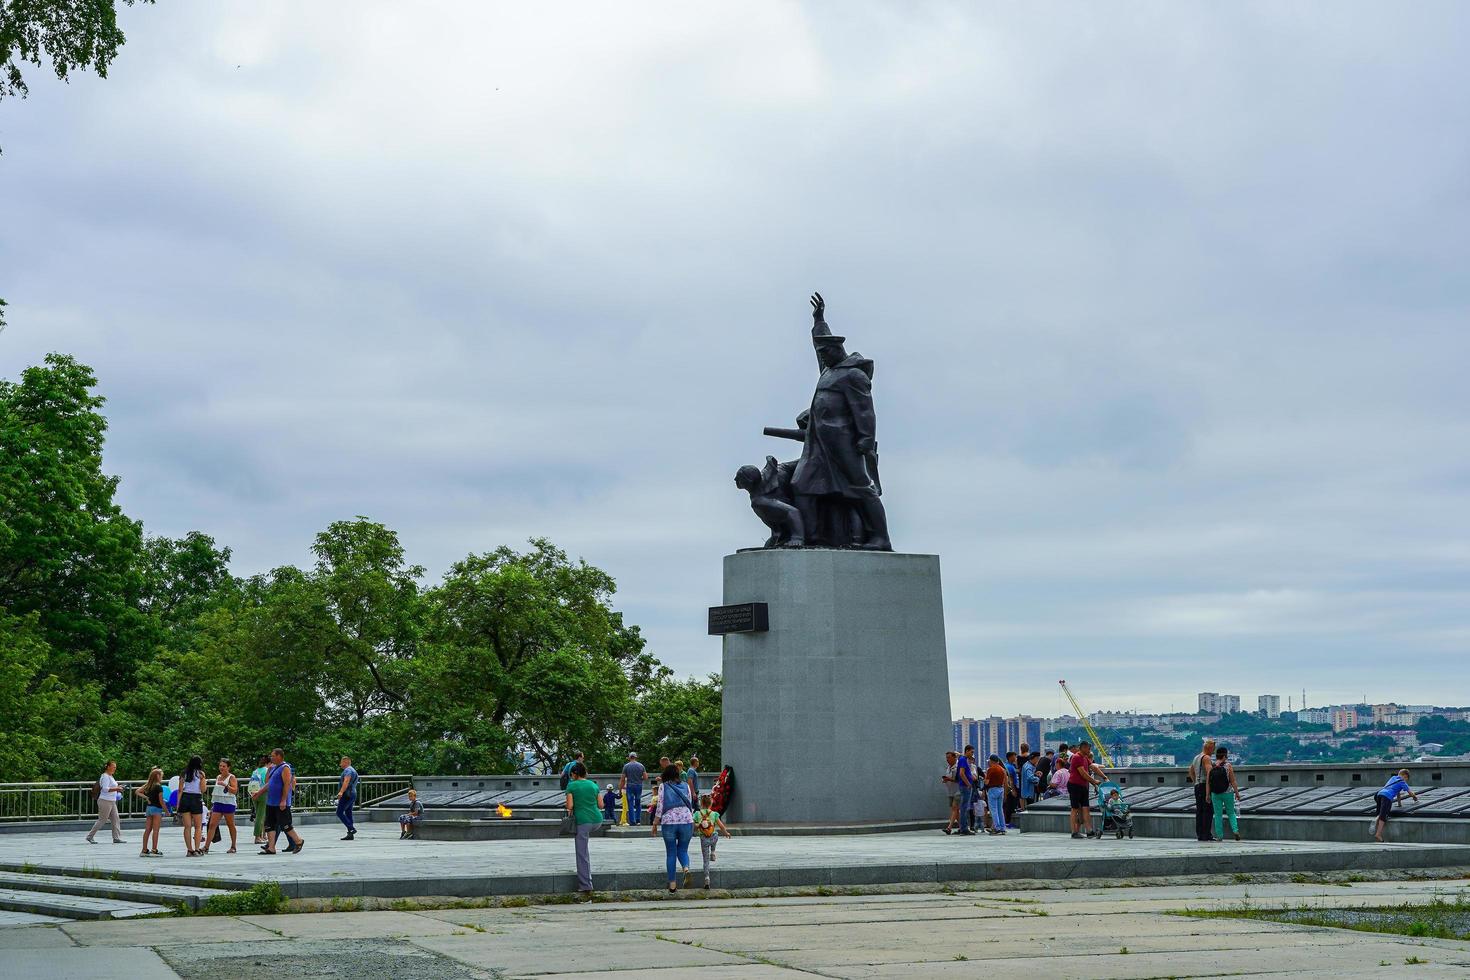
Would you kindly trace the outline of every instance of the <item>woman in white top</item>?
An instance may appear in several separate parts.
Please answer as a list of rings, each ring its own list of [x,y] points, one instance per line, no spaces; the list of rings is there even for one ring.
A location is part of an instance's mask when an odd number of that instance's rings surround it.
[[[187,856],[194,857],[202,853],[203,821],[203,766],[201,757],[197,755],[191,758],[179,779],[179,799],[178,810],[182,822]]]
[[[214,782],[210,816],[202,853],[208,854],[221,817],[228,828],[230,836],[230,846],[227,853],[236,853],[236,835],[235,814],[237,803],[238,779],[231,773],[231,762],[227,759],[221,759],[219,763],[218,774]]]

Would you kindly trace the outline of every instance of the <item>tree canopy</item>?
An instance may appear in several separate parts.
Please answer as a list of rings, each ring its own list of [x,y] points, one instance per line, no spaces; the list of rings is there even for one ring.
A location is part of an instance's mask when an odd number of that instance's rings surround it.
[[[41,68],[48,60],[57,78],[65,82],[73,71],[91,69],[104,79],[112,61],[127,38],[117,25],[117,0],[0,0],[0,98],[17,95],[24,97],[29,91],[20,66],[26,62]],[[121,0],[130,7],[139,0]]]
[[[490,773],[556,767],[580,748],[592,769],[614,770],[628,750],[719,760],[720,678],[676,680],[614,605],[613,577],[538,537],[522,550],[504,546],[462,558],[434,583],[407,557],[395,531],[364,516],[333,522],[315,536],[310,568],[286,566],[243,579],[230,572],[230,549],[199,530],[177,538],[150,536],[115,503],[118,479],[104,472],[103,449],[107,424],[93,371],[69,357],[54,354],[13,381],[0,380],[0,719],[0,780],[89,778],[108,757],[134,775],[153,765],[178,766],[192,754],[244,759],[281,744],[304,772],[329,772],[345,753],[365,772]]]

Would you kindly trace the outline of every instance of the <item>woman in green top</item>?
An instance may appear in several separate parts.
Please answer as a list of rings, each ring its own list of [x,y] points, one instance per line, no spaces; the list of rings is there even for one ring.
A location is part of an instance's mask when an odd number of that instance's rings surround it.
[[[580,760],[572,765],[565,803],[567,812],[572,815],[575,823],[575,852],[579,894],[590,895],[593,890],[590,867],[589,844],[590,835],[602,822],[602,814],[598,799],[599,789],[594,781],[587,779],[587,770]]]

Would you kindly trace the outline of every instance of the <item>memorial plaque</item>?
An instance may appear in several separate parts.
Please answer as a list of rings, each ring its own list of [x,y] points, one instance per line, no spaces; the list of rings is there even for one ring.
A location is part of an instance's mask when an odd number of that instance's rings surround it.
[[[753,602],[711,607],[709,608],[708,635],[720,635],[732,633],[763,632],[769,630],[768,605],[762,602]]]

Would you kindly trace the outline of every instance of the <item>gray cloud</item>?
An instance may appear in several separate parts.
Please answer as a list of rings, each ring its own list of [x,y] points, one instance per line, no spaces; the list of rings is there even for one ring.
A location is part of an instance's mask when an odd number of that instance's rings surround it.
[[[736,8],[485,5],[293,4],[125,10],[129,43],[107,79],[44,84],[0,113],[0,290],[14,304],[0,353],[4,375],[58,348],[97,367],[114,421],[108,459],[128,508],[160,534],[202,528],[235,547],[239,572],[304,560],[312,532],[358,512],[391,524],[434,575],[464,553],[544,533],[619,577],[623,605],[668,662],[688,673],[718,669],[718,645],[701,634],[702,610],[719,596],[719,555],[760,538],[729,475],[779,447],[758,433],[803,408],[813,380],[803,297],[819,287],[853,346],[876,359],[887,494],[899,546],[943,555],[956,712],[1058,711],[1055,679],[1065,675],[1096,706],[1183,707],[1196,689],[1466,701],[1446,680],[1470,646],[1470,517],[1467,512],[1470,207],[1466,11],[1451,2],[1391,11],[1371,4],[1146,5],[1054,15],[950,3],[756,4]]]

